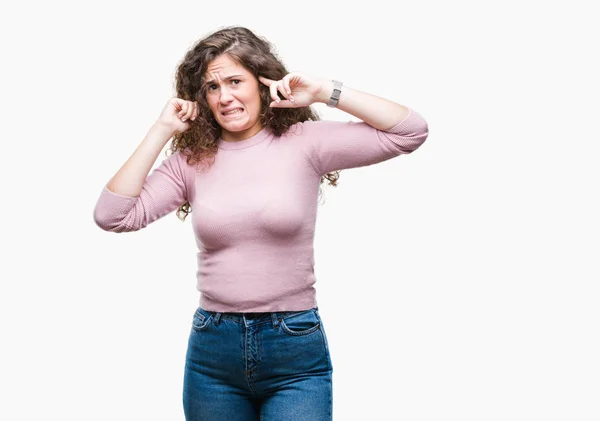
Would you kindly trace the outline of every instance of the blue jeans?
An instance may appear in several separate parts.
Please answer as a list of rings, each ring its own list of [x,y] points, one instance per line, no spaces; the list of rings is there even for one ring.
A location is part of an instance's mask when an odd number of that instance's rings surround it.
[[[301,311],[262,313],[227,313],[211,312],[198,307],[194,314],[189,338],[184,372],[183,397],[184,412],[187,421],[332,421],[332,366],[327,339],[317,307]]]

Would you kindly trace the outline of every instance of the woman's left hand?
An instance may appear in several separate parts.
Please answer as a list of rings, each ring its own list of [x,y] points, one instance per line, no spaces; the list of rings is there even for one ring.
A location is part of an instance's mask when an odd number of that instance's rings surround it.
[[[328,82],[327,80],[310,76],[299,72],[291,72],[279,80],[274,80],[268,79],[259,75],[259,81],[269,87],[273,102],[269,105],[274,108],[297,108],[309,106],[318,101],[319,95],[324,87]],[[280,101],[277,92],[279,91],[285,99]]]

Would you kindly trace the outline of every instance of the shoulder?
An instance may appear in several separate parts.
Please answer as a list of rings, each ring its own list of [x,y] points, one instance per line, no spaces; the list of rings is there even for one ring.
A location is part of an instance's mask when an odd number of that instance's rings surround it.
[[[193,154],[192,150],[189,147],[184,150],[178,149],[174,152],[170,152],[165,160],[169,161],[174,165],[178,166],[182,171],[186,171],[196,166],[197,165],[192,165],[188,164],[189,157]]]
[[[171,152],[163,162],[163,164],[170,174],[181,181],[185,185],[187,192],[193,192],[194,190],[195,178],[198,165],[197,163],[191,164],[188,163],[188,156],[193,155],[191,150],[189,147],[184,150],[178,148],[175,152]]]

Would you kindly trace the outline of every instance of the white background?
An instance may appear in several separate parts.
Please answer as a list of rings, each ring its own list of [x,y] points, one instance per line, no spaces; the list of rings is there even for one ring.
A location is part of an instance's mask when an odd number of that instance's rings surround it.
[[[174,72],[180,59],[196,40],[225,25],[243,25],[274,43],[288,69],[342,81],[347,86],[391,99],[417,110],[428,122],[430,137],[415,153],[368,167],[341,171],[339,188],[325,187],[325,204],[319,207],[315,247],[318,303],[328,337],[334,369],[334,416],[336,420],[600,420],[599,199],[599,82],[597,17],[583,1],[440,2],[436,1],[384,2],[371,0],[363,3],[329,2],[33,2],[2,6],[2,206],[0,420],[183,420],[182,387],[185,351],[198,293],[195,287],[196,251],[190,218],[182,224],[173,212],[137,233],[115,234],[100,230],[91,215],[102,187],[133,152],[174,91]],[[320,104],[315,106],[325,120],[355,120],[352,116]]]

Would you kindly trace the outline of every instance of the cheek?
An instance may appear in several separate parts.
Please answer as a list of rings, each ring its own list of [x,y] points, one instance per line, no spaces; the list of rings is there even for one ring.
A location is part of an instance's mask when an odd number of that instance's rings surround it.
[[[257,91],[252,93],[251,98],[250,100],[254,107],[259,108],[260,108],[261,101],[260,92]]]
[[[210,97],[207,99],[208,105],[213,114],[215,114],[217,109],[217,101],[213,98]]]

